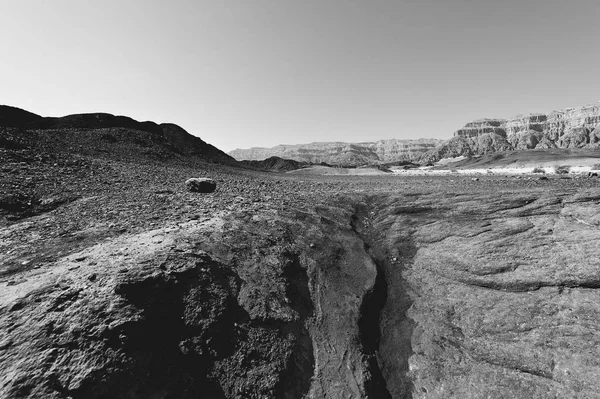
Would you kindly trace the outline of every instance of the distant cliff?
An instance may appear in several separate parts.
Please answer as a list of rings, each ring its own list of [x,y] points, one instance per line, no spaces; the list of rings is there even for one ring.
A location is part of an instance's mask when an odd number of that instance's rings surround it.
[[[419,160],[423,163],[431,162],[450,157],[481,155],[498,151],[536,149],[563,148],[600,148],[600,103],[590,105],[554,111],[548,114],[536,114],[520,115],[508,120],[500,119],[484,119],[470,122],[454,133],[454,137],[422,155]]]
[[[441,144],[443,140],[431,139],[403,140],[392,139],[373,142],[352,143],[338,142],[326,142],[295,145],[281,145],[270,148],[263,148],[237,149],[228,153],[237,160],[263,160],[274,156],[304,162],[319,163],[323,162],[335,165],[360,165],[376,163],[383,163],[401,161],[412,161],[420,159],[427,151],[435,149],[437,145]]]

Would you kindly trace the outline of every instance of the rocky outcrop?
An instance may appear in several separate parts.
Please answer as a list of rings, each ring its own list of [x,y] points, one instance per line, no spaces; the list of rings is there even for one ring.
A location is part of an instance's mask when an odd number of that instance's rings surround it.
[[[468,123],[461,129],[460,129],[453,135],[465,138],[470,138],[479,136],[485,134],[494,134],[502,136],[506,136],[505,130],[501,127],[506,121],[502,119],[483,119]]]
[[[354,166],[377,163],[385,163],[401,161],[412,161],[418,159],[426,152],[432,149],[442,141],[434,139],[403,140],[392,139],[373,142],[352,143],[336,142],[323,142],[295,145],[281,145],[270,148],[264,148],[236,149],[228,154],[238,160],[263,160],[272,156],[304,162],[315,163],[324,163],[335,165]]]
[[[433,162],[443,158],[461,156],[482,155],[492,152],[512,150],[544,149],[559,148],[598,148],[600,140],[600,104],[594,104],[585,106],[554,111],[549,114],[538,114],[520,115],[508,120],[496,119],[484,119],[468,123],[462,128],[455,132],[453,138],[441,144],[436,148],[425,153],[421,158],[420,162]]]

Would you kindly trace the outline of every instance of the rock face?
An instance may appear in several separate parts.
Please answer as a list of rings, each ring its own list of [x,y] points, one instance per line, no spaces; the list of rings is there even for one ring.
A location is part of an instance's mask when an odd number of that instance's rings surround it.
[[[579,320],[598,320],[600,316],[600,284],[593,254],[599,249],[588,243],[597,236],[598,212],[594,203],[600,194],[597,189],[579,191],[573,195],[555,190],[551,192],[541,190],[476,194],[453,200],[421,196],[412,200],[409,196],[380,198],[373,214],[372,227],[381,233],[376,241],[388,248],[396,264],[381,263],[387,280],[387,301],[382,311],[381,322],[380,365],[393,398],[567,398],[600,397],[598,381],[591,376],[600,372],[600,363],[597,359],[600,336],[593,325]],[[413,389],[412,396],[404,396],[397,379],[402,374],[398,355],[406,320],[399,317],[397,308],[402,290],[392,281],[398,281],[398,268],[402,266],[411,304],[406,314],[413,321],[408,369]]]
[[[191,178],[185,181],[186,189],[191,192],[208,193],[215,191],[216,187],[216,183],[213,179],[207,178]]]
[[[501,127],[507,121],[500,119],[483,119],[468,123],[462,128],[457,131],[454,135],[465,138],[470,138],[479,136],[485,134],[494,134],[502,136],[505,136],[505,130]]]
[[[500,151],[561,148],[571,149],[600,147],[600,103],[555,111],[548,114],[537,114],[519,115],[510,119],[483,119],[470,122],[454,133],[454,137],[446,141],[431,139],[407,140],[382,140],[375,142],[354,143],[332,142],[313,143],[301,145],[281,145],[269,148],[236,149],[228,154],[238,160],[261,160],[274,156],[304,162],[348,166],[405,161],[427,163],[450,157],[481,155]]]
[[[498,119],[485,119],[468,123],[462,128],[455,132],[453,138],[441,144],[436,148],[425,153],[421,158],[420,162],[431,162],[448,157],[480,155],[498,151],[561,148],[598,148],[600,140],[600,104],[594,104],[585,106],[555,111],[548,114],[538,114],[520,115],[508,120]]]
[[[236,149],[228,154],[238,160],[262,160],[274,156],[295,160],[300,162],[323,163],[334,165],[355,166],[368,164],[404,161],[412,161],[420,158],[422,154],[436,147],[442,141],[434,139],[400,140],[393,139],[374,142],[353,143],[335,142],[327,142],[298,145],[281,145],[269,148]]]

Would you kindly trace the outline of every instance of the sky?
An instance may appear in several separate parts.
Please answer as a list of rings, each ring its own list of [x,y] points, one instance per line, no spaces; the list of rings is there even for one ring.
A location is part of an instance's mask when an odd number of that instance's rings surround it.
[[[161,123],[170,121],[223,150],[325,141],[361,142],[385,139],[450,138],[453,132],[471,120],[487,117],[508,118],[522,113],[543,112],[600,101],[600,0],[141,0],[0,0],[0,104],[15,106],[45,116],[60,116],[77,113],[104,112]]]

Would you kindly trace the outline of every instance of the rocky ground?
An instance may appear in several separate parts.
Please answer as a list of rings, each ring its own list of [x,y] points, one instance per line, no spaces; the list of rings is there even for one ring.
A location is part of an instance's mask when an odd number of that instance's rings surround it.
[[[5,145],[0,150],[0,398],[591,398],[600,397],[600,331],[599,205],[600,180],[566,175],[545,177],[461,176],[329,176],[264,173],[180,158],[176,162],[151,156],[113,156],[84,149],[42,151],[26,143]],[[189,177],[213,177],[218,189],[212,194],[187,193],[183,183]]]

